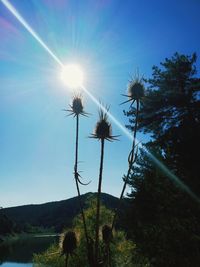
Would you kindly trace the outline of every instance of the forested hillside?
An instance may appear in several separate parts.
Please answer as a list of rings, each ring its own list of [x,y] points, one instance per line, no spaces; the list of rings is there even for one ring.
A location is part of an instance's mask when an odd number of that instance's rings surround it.
[[[54,229],[56,232],[60,232],[64,226],[70,226],[75,216],[80,213],[78,198],[74,197],[66,200],[59,201],[36,205],[29,205],[21,206],[17,207],[7,208],[3,210],[5,215],[6,215],[18,224],[26,231],[32,227],[30,226],[48,228]],[[102,202],[107,208],[112,209],[116,208],[119,199],[108,194],[102,193]],[[90,199],[95,197],[95,193],[88,193],[81,196],[85,207],[87,207],[87,203]]]

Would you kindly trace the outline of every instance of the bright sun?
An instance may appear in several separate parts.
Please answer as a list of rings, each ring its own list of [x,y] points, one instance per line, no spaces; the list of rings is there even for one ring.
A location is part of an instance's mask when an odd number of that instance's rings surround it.
[[[83,72],[81,68],[78,64],[68,64],[64,66],[61,71],[61,79],[65,85],[67,85],[69,87],[74,89],[79,88],[83,86],[84,78]]]

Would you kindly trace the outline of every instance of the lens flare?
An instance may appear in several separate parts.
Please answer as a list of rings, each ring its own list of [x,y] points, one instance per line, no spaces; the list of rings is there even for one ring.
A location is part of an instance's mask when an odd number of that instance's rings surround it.
[[[26,29],[39,43],[50,55],[59,65],[63,67],[64,66],[63,64],[58,58],[50,49],[43,41],[39,36],[25,20],[21,15],[15,8],[8,0],[0,0],[4,5],[14,16]]]

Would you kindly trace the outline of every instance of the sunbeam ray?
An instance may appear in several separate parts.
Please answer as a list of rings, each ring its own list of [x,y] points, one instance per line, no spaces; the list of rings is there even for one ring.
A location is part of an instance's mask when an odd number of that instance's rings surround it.
[[[141,145],[143,150],[148,154],[151,159],[159,168],[163,173],[165,173],[168,178],[172,181],[180,188],[187,193],[191,197],[200,204],[200,198],[193,192],[192,191],[186,184],[182,182],[180,178],[179,178],[170,170],[159,160],[149,151],[148,152],[147,148]]]
[[[183,190],[188,193],[191,197],[199,203],[200,203],[200,198],[193,193],[189,187],[185,184],[171,171],[159,160],[145,147],[136,139],[136,144],[146,152],[149,157],[158,167],[163,172],[178,186]],[[85,92],[92,100],[95,104],[105,112],[107,113],[109,117],[112,121],[118,128],[122,130],[122,132],[126,134],[126,135],[131,141],[132,142],[133,141],[133,137],[132,135],[119,121],[108,111],[106,109],[85,87],[82,87],[82,88]]]
[[[11,3],[7,0],[0,0],[4,5],[15,17],[26,29],[40,44],[51,56],[59,65],[63,67],[64,66],[62,62],[59,59],[50,49],[43,41],[39,36],[31,27],[20,14]]]
[[[26,29],[38,42],[49,54],[61,67],[64,67],[64,65],[59,59],[44,42],[25,20],[11,3],[7,0],[0,0],[4,5],[15,17]],[[200,203],[200,198],[193,193],[190,188],[186,185],[170,170],[161,162],[149,151],[143,146],[139,144],[141,148],[145,150],[145,151],[149,156],[150,159],[156,164],[158,168],[164,172],[169,178],[175,182],[177,186],[186,192],[195,200],[199,203]],[[97,106],[107,113],[112,122],[131,140],[131,143],[133,141],[133,137],[127,129],[109,112],[105,109],[101,103],[84,87],[82,87],[83,90]],[[138,140],[137,143],[139,143]]]
[[[133,136],[131,134],[117,119],[108,111],[107,110],[91,93],[84,87],[82,86],[81,88],[91,99],[94,103],[106,113],[107,113],[109,117],[112,121],[113,122],[114,122],[117,127],[120,128],[122,132],[126,134],[126,135],[131,141],[133,140]]]

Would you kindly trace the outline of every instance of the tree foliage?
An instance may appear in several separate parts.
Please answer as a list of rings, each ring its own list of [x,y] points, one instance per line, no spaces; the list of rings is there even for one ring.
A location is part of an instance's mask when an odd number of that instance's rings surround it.
[[[16,227],[16,226],[13,221],[0,210],[0,235],[6,235],[11,234],[15,231]]]
[[[153,71],[152,78],[147,80],[148,88],[144,99],[141,106],[139,121],[139,129],[144,133],[149,133],[152,137],[151,141],[146,144],[146,148],[152,152],[160,161],[170,168],[171,171],[176,174],[179,181],[189,187],[192,192],[197,196],[195,200],[184,191],[184,187],[180,187],[175,181],[169,180],[167,174],[160,171],[154,164],[145,152],[141,150],[140,156],[138,157],[137,164],[133,169],[133,174],[130,180],[130,184],[132,189],[131,200],[132,203],[129,215],[131,219],[130,231],[141,252],[149,258],[154,266],[198,266],[200,261],[200,204],[196,201],[200,196],[200,181],[199,177],[200,169],[199,159],[200,143],[200,79],[198,78],[195,64],[196,60],[196,54],[189,56],[181,55],[177,53],[170,59],[166,58],[160,67],[154,66]],[[125,112],[129,119],[130,123],[127,128],[134,129],[135,108],[131,108],[129,111]]]

